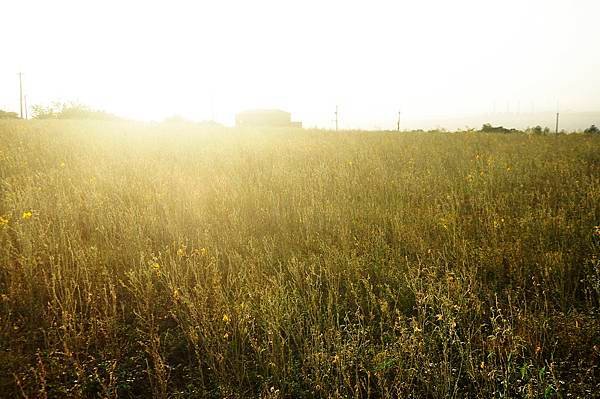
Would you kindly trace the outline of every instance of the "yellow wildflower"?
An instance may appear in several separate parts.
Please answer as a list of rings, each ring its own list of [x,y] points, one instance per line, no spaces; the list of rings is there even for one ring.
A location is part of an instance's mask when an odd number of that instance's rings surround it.
[[[192,255],[197,256],[206,256],[208,251],[207,250],[207,249],[203,247],[201,248],[196,248],[192,250]]]
[[[382,300],[381,302],[380,300],[380,305],[381,311],[384,315],[385,314],[387,313],[389,309],[387,301]]]
[[[152,269],[156,270],[154,271],[159,271],[160,269],[160,264],[156,262],[153,262],[151,265]]]
[[[22,215],[22,219],[26,220],[31,218],[33,214],[32,213],[31,211],[24,211]]]
[[[10,220],[6,217],[4,217],[0,216],[0,226],[3,226],[8,225],[9,221]]]
[[[224,321],[222,322],[229,323],[230,321],[230,319],[228,315],[226,314],[224,314],[222,320]]]

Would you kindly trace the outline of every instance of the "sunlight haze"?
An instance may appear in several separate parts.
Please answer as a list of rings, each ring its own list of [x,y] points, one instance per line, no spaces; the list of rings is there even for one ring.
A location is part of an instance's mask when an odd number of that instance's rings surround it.
[[[341,124],[347,128],[393,128],[399,109],[408,126],[418,119],[511,111],[554,111],[559,103],[560,110],[591,111],[600,110],[599,2],[591,0],[477,1],[462,0],[450,1],[218,1],[210,2],[174,1],[24,1],[3,3],[0,33],[5,45],[0,64],[0,108],[18,111],[18,72],[22,70],[29,104],[45,104],[55,101],[76,101],[123,116],[146,120],[159,120],[175,114],[194,120],[213,120],[232,125],[236,111],[263,107],[285,109],[307,126],[331,127],[335,106],[339,104]]]

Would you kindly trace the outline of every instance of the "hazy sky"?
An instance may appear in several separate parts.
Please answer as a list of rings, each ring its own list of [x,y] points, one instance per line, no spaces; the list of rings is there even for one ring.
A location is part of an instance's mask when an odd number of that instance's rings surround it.
[[[474,114],[495,111],[555,110],[558,100],[562,110],[600,110],[600,0],[504,0],[288,1],[280,0],[258,1],[131,1],[3,0],[0,9],[0,109],[18,110],[18,70],[23,70],[29,104],[44,104],[54,100],[76,100],[123,116],[157,120],[175,114],[197,120],[210,119],[213,113],[217,120],[230,124],[236,111],[248,108],[283,108],[308,125],[331,126],[335,104],[340,105],[340,121],[344,127],[392,127],[399,107],[407,121],[429,116]]]

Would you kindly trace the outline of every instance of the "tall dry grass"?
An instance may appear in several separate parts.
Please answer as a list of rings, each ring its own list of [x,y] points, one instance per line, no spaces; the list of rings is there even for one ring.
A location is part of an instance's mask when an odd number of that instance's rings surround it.
[[[317,131],[238,131],[227,129],[202,130],[186,124],[153,125],[102,122],[0,122],[0,391],[4,397],[389,397],[593,397],[600,390],[600,226],[600,138],[582,135],[546,136],[463,133],[337,133]]]

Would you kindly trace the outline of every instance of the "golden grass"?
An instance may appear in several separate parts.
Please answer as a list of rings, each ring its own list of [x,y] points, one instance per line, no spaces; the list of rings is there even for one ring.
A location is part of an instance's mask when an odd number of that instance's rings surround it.
[[[600,281],[600,138],[582,135],[545,136],[468,133],[337,133],[318,131],[238,131],[230,129],[203,130],[187,124],[149,125],[121,122],[17,121],[0,123],[0,391],[4,396],[47,397],[515,397],[592,396],[600,384],[600,317],[598,312]]]

